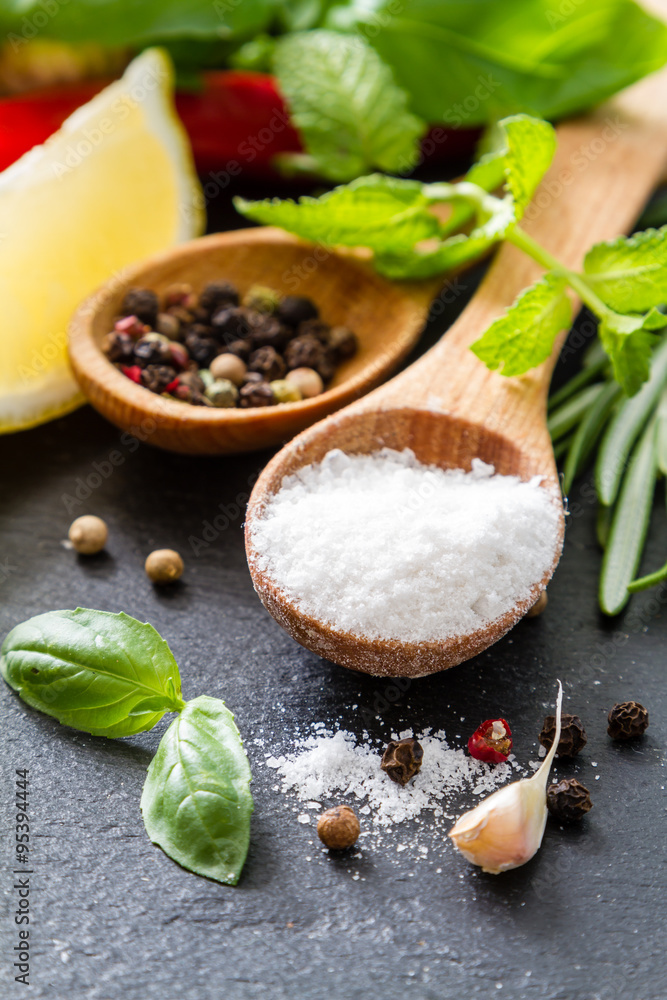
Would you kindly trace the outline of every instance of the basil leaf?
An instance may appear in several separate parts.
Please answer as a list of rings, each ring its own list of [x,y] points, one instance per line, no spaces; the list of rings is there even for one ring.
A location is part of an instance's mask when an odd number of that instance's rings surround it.
[[[393,71],[398,82],[410,94],[412,110],[430,123],[444,121],[455,127],[473,127],[519,111],[556,119],[592,105],[663,65],[667,57],[667,27],[630,0],[591,0],[563,5],[562,0],[418,0],[397,4],[393,0],[352,0],[343,7],[332,9],[326,23],[331,27],[363,33]]]
[[[149,767],[141,801],[144,824],[151,840],[186,869],[226,884],[237,884],[247,853],[253,802],[249,787],[251,772],[233,716],[219,699],[202,696],[189,702],[167,730]]]
[[[329,245],[366,246],[376,250],[411,248],[417,242],[435,235],[440,231],[440,225],[435,215],[428,211],[431,202],[425,193],[425,186],[415,181],[397,179],[378,174],[360,178],[345,186],[340,186],[318,198],[303,196],[298,202],[275,199],[256,202],[249,202],[237,197],[234,201],[236,208],[248,218],[260,223],[279,226],[305,239]]]
[[[505,314],[494,321],[481,338],[472,345],[471,350],[491,369],[499,369],[504,376],[519,376],[549,358],[556,336],[571,324],[572,310],[570,301],[565,292],[566,280],[548,273],[544,278],[521,293]]]
[[[588,251],[584,261],[584,269],[588,283],[599,297],[611,308],[619,312],[642,312],[667,301],[667,225],[659,230],[651,229],[636,233],[630,237],[621,236],[612,240],[597,244]]]
[[[0,674],[27,704],[59,720],[62,724],[96,735],[111,737],[127,736],[152,728],[167,711],[179,711],[183,706],[178,666],[167,644],[152,626],[121,613],[117,614],[79,608],[73,611],[56,611],[36,616],[17,626],[5,637],[0,656]]]
[[[45,0],[4,0],[0,14],[0,27],[4,36],[13,32],[19,39],[17,45],[26,40],[25,25],[39,25],[40,36],[75,42],[97,41],[106,46],[129,46],[154,40],[187,39],[224,39],[256,33],[270,25],[276,8],[276,0],[243,0],[236,2],[225,0],[101,0],[54,0],[57,16],[45,16]]]
[[[282,38],[275,48],[274,65],[280,88],[288,103],[293,123],[300,133],[307,151],[322,176],[335,181],[349,180],[374,168],[404,174],[416,164],[419,151],[418,140],[425,130],[425,123],[407,110],[407,94],[394,83],[391,71],[369,45],[361,39],[328,31],[298,32]]]

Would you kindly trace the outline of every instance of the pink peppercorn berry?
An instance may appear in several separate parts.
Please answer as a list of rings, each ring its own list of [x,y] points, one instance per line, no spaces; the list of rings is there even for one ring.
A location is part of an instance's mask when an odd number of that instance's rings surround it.
[[[468,750],[473,758],[487,762],[499,763],[507,760],[512,749],[511,729],[505,719],[490,719],[482,723],[469,739],[468,744]]]

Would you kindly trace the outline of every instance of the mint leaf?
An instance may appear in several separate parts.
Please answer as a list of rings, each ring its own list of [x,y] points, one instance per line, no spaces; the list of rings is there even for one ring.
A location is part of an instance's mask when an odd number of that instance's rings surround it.
[[[485,236],[477,236],[473,233],[469,237],[462,234],[454,235],[431,249],[423,249],[413,248],[397,252],[385,251],[377,253],[374,259],[376,270],[385,277],[392,279],[425,279],[456,268],[460,268],[482,256],[495,242],[492,238]]]
[[[286,35],[276,46],[274,65],[280,88],[288,103],[293,122],[301,135],[307,150],[323,176],[334,181],[349,180],[373,168],[398,173],[408,172],[418,160],[418,140],[425,130],[425,123],[407,110],[408,96],[394,81],[391,71],[363,39],[320,30]]]
[[[121,613],[115,614],[80,608],[73,611],[54,611],[34,617],[13,628],[3,643],[0,659],[0,674],[28,705],[58,719],[62,724],[96,735],[111,737],[127,736],[152,728],[167,711],[178,711],[183,706],[178,666],[167,644],[152,626]]]
[[[667,56],[667,27],[631,0],[591,0],[563,5],[562,0],[464,0],[414,0],[398,3],[393,0],[352,0],[331,10],[327,23],[342,30],[356,30],[366,35],[410,95],[412,109],[428,122],[444,122],[456,128],[471,128],[518,111],[554,120],[587,108],[665,64]]]
[[[667,324],[667,317],[656,309],[652,309],[649,313],[643,316],[623,315],[611,312],[605,315],[601,320],[599,328],[600,341],[611,361],[615,378],[628,396],[634,395],[649,377],[651,368],[652,351],[658,341],[654,331],[661,329]]]
[[[570,300],[565,293],[566,280],[548,273],[544,278],[521,293],[505,314],[494,321],[481,338],[472,345],[472,351],[492,370],[499,369],[505,376],[518,376],[537,366],[550,356],[557,335],[571,323],[572,311]]]
[[[498,124],[505,136],[506,144],[503,160],[506,185],[514,201],[516,220],[520,219],[533,196],[536,189],[551,163],[556,147],[556,133],[552,126],[547,122],[524,115],[517,115],[503,120]]]
[[[366,246],[376,250],[410,249],[414,244],[439,233],[440,225],[435,215],[429,211],[431,202],[425,193],[425,186],[416,181],[402,180],[376,174],[358,179],[346,186],[340,186],[318,198],[303,196],[298,202],[275,199],[251,203],[238,197],[234,201],[236,208],[248,218],[260,223],[279,226],[305,239],[330,245]]]
[[[248,850],[253,802],[249,787],[251,772],[233,716],[221,700],[205,696],[189,701],[167,730],[149,767],[141,799],[141,808],[146,829],[151,840],[186,869],[226,884],[237,884]]]
[[[659,230],[651,229],[637,233],[630,237],[621,236],[609,241],[597,244],[588,251],[584,261],[584,270],[588,283],[598,296],[612,309],[619,312],[642,312],[667,301],[667,225]]]

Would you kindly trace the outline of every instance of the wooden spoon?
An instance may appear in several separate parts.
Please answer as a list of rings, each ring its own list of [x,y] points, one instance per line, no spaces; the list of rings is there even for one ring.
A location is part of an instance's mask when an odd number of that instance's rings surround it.
[[[365,261],[316,248],[277,229],[262,227],[211,235],[176,246],[113,277],[81,305],[70,322],[68,342],[69,357],[76,378],[90,403],[115,425],[146,442],[172,451],[192,454],[217,455],[244,452],[280,445],[305,428],[372,389],[393,372],[418,339],[427,315],[429,298],[421,287],[414,296],[411,285],[390,282],[377,275]],[[221,409],[192,406],[155,394],[136,384],[111,365],[100,348],[118,313],[125,293],[131,286],[148,287],[161,293],[173,282],[188,282],[197,293],[207,282],[222,278],[233,281],[243,293],[256,282],[286,294],[311,296],[330,325],[346,325],[355,331],[361,344],[357,353],[340,366],[325,393],[299,402],[267,407]]]
[[[533,584],[529,596],[496,621],[473,633],[440,642],[379,641],[344,632],[301,612],[258,567],[258,554],[252,545],[252,527],[285,477],[318,460],[335,447],[352,454],[367,454],[385,446],[394,449],[410,448],[423,463],[468,470],[475,456],[494,465],[498,473],[518,475],[523,481],[540,473],[545,489],[558,490],[558,478],[546,422],[546,400],[551,374],[566,332],[561,335],[549,360],[523,377],[510,379],[489,371],[468,348],[521,291],[539,277],[542,269],[511,245],[503,245],[477,293],[445,337],[410,368],[369,395],[300,434],[274,457],[257,481],[249,503],[246,526],[246,551],[255,588],[269,612],[300,644],[337,663],[375,675],[420,676],[448,668],[479,653],[505,634],[536,601],[558,563],[562,546],[563,524],[550,571]],[[619,102],[594,116],[566,123],[558,127],[558,148],[555,159],[521,225],[569,268],[580,268],[585,251],[594,243],[628,231],[663,173],[667,156],[667,120],[664,73],[626,91]],[[432,287],[423,288],[424,309],[433,292]]]

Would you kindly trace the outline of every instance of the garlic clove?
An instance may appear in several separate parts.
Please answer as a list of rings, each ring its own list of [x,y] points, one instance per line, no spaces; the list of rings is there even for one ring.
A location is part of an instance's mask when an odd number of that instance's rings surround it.
[[[539,770],[531,777],[510,784],[493,793],[460,818],[448,834],[455,846],[466,859],[490,873],[495,874],[521,866],[533,857],[541,845],[547,818],[546,795],[546,784],[560,736],[562,688],[560,680],[556,711],[556,729],[554,743]]]
[[[546,797],[543,789],[530,778],[506,786],[491,794],[474,809],[465,814],[448,833],[455,846],[465,858],[485,871],[495,874],[523,865],[532,858],[540,846],[547,818]]]

